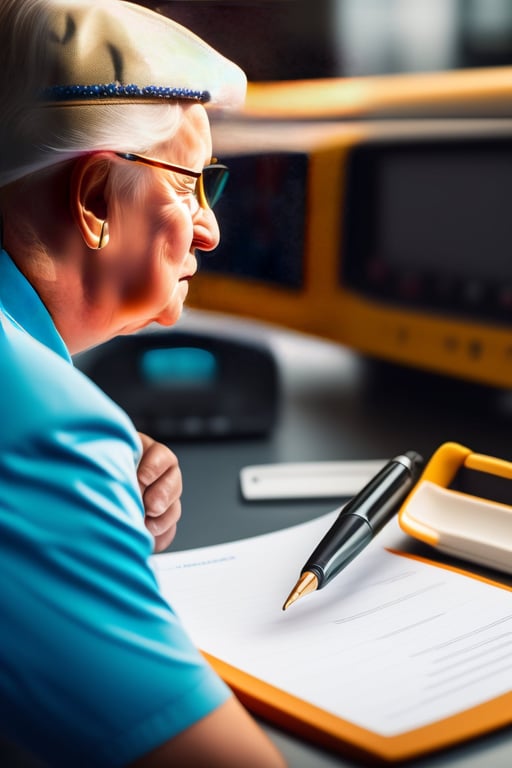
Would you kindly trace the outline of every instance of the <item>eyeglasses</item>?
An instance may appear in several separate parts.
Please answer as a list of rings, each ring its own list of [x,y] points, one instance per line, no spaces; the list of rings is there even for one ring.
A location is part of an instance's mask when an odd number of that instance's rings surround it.
[[[211,163],[204,167],[202,171],[196,171],[152,158],[133,153],[128,153],[116,152],[115,154],[123,159],[142,164],[182,174],[197,179],[194,193],[201,207],[206,209],[213,208],[218,201],[222,194],[229,176],[229,171],[226,165],[221,164],[213,157]]]

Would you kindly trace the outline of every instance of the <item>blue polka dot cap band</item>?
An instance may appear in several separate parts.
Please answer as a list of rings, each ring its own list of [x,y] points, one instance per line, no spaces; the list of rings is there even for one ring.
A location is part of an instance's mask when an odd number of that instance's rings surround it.
[[[51,86],[41,92],[42,101],[53,102],[64,102],[125,99],[132,100],[191,100],[206,103],[211,100],[209,91],[202,91],[184,88],[177,88],[158,86],[146,86],[142,88],[134,84],[124,85],[117,83],[110,83],[106,84],[80,85]]]
[[[124,140],[132,139],[130,146],[118,145],[107,147],[113,150],[141,152],[146,149],[137,138],[136,123],[141,121],[140,111],[133,119],[134,127],[133,137],[127,135],[131,112],[113,113],[112,109],[135,105],[160,105],[168,103],[199,103],[210,109],[232,110],[242,107],[248,81],[240,68],[186,28],[162,14],[126,0],[0,0],[0,103],[2,114],[0,125],[0,187],[31,172],[63,160],[71,154],[105,149],[117,125],[122,121]]]

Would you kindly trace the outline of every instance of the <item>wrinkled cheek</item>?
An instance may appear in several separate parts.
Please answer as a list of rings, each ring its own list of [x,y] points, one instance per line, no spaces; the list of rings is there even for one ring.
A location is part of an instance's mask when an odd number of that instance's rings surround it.
[[[165,242],[146,260],[133,272],[126,276],[124,291],[124,304],[126,309],[134,313],[147,312],[152,314],[157,313],[165,307],[177,291],[179,271],[170,260],[170,250]]]

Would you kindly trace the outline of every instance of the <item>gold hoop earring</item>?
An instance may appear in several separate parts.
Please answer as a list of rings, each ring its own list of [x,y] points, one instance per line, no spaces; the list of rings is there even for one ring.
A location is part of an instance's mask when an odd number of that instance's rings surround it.
[[[102,223],[97,248],[99,250],[103,248],[108,244],[109,240],[109,230],[108,223],[105,219]]]

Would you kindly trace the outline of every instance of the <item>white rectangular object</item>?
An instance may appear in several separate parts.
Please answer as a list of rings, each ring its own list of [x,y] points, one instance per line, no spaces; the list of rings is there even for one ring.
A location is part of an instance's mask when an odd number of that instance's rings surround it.
[[[240,470],[240,480],[242,495],[247,500],[263,500],[325,498],[346,498],[354,496],[379,472],[388,460],[376,458],[376,460],[282,463],[246,466]]]

